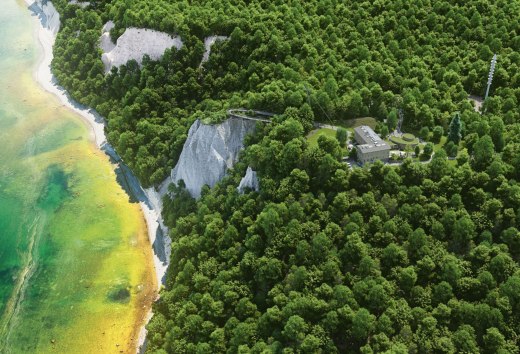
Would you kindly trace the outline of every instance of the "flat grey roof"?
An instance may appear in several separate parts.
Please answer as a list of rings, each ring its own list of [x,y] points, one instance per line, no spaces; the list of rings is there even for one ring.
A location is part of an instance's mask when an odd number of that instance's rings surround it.
[[[384,143],[384,142],[380,137],[379,135],[374,132],[371,128],[365,125],[364,125],[354,128],[354,129],[357,134],[361,139],[361,141],[356,141],[361,145],[365,144],[374,145],[380,143]]]
[[[373,131],[370,127],[365,125],[354,128],[356,133],[355,136],[358,144],[357,148],[361,153],[365,153],[381,151],[390,150],[390,146],[386,142],[380,138],[380,136]]]

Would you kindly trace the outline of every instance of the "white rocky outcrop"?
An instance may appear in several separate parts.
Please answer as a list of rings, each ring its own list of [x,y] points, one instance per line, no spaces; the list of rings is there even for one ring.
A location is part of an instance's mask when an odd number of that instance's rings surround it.
[[[200,65],[201,65],[208,60],[211,52],[211,47],[218,41],[224,41],[228,39],[228,37],[226,36],[209,36],[204,39],[204,43],[205,51]]]
[[[113,42],[110,36],[110,32],[115,26],[114,22],[113,21],[109,21],[103,26],[102,33],[102,34],[100,38],[100,48],[102,49],[103,53],[108,53],[112,51],[115,47],[116,46]]]
[[[166,33],[149,29],[135,28],[127,28],[123,34],[118,39],[116,45],[111,41],[109,33],[110,29],[114,27],[110,20],[104,27],[100,40],[100,47],[103,51],[102,58],[105,68],[105,72],[109,72],[112,67],[117,67],[126,63],[130,60],[136,60],[140,65],[144,55],[148,55],[152,60],[156,60],[160,59],[166,49],[173,47],[180,49],[183,44],[179,36],[174,37]]]
[[[115,26],[115,23],[111,20],[110,20],[106,22],[102,29],[102,33],[110,32]]]
[[[259,181],[257,176],[257,172],[251,169],[251,167],[248,167],[245,175],[241,180],[237,189],[241,193],[245,193],[246,189],[250,189],[255,191],[259,191],[260,189]]]
[[[89,6],[90,4],[90,2],[74,0],[70,0],[69,3],[69,4],[76,5],[82,8],[85,8]]]
[[[52,32],[53,36],[58,33],[60,26],[60,18],[59,14],[54,6],[51,1],[43,0],[37,0],[28,7],[35,15],[39,17],[42,27]]]
[[[186,188],[194,198],[200,197],[201,188],[205,185],[213,186],[224,177],[228,169],[232,167],[237,160],[240,151],[243,147],[243,142],[246,135],[254,131],[256,125],[255,121],[247,120],[236,118],[230,118],[222,123],[214,125],[207,125],[198,120],[191,125],[188,135],[178,162],[171,174],[171,178],[174,183],[178,183],[181,179],[185,182]]]

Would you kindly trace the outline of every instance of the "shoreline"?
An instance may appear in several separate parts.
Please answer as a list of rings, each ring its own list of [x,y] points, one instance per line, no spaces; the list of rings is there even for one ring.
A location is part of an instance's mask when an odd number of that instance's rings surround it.
[[[31,13],[36,23],[33,32],[33,36],[41,49],[39,57],[33,69],[33,78],[44,91],[54,95],[63,106],[80,116],[83,123],[87,125],[90,131],[90,140],[110,158],[112,157],[107,151],[115,151],[107,141],[104,129],[107,121],[92,109],[84,106],[73,100],[65,89],[57,84],[56,79],[51,70],[51,64],[53,57],[53,48],[56,37],[52,30],[44,27],[39,17]],[[169,257],[166,262],[160,260],[153,248],[159,230],[166,231],[161,215],[162,207],[162,197],[167,186],[164,182],[159,191],[152,187],[145,189],[139,185],[147,200],[139,200],[141,212],[146,224],[149,243],[152,249],[153,265],[157,282],[156,294],[157,298],[153,300],[151,305],[156,301],[167,270]],[[136,352],[140,352],[146,341],[146,326],[153,315],[151,307],[145,315],[139,327]],[[22,1],[29,8],[35,2],[30,0]],[[170,239],[165,235],[165,241]],[[166,247],[168,242],[164,242]]]

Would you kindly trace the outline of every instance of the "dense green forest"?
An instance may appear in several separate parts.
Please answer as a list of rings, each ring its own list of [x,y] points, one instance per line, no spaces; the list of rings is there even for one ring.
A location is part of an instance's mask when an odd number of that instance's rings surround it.
[[[478,125],[472,129],[486,132],[487,126],[473,110],[467,98],[468,94],[483,95],[491,56],[496,52],[499,57],[491,98],[487,104],[489,114],[499,115],[506,125],[518,121],[517,103],[520,88],[520,1],[413,1],[379,1],[373,2],[343,1],[253,1],[93,0],[90,7],[83,10],[62,0],[56,0],[62,19],[62,27],[57,40],[53,68],[58,80],[79,101],[96,109],[109,120],[109,139],[145,185],[160,183],[175,164],[190,124],[201,112],[241,106],[282,113],[289,107],[300,107],[308,101],[317,120],[352,118],[369,115],[383,120],[394,107],[403,108],[408,128],[441,126],[446,130],[454,110],[460,110],[464,123]],[[142,26],[180,35],[185,44],[181,50],[168,50],[160,62],[146,61],[141,69],[133,61],[105,77],[98,44],[102,25],[112,19],[117,26],[112,32],[115,38],[128,26]],[[199,68],[204,49],[203,39],[210,34],[229,35],[231,40],[214,45],[209,61]]]
[[[517,353],[520,305],[520,234],[517,228],[520,221],[520,186],[515,180],[519,170],[491,155],[494,146],[486,135],[475,143],[474,160],[462,153],[453,166],[441,149],[427,166],[407,160],[397,169],[377,162],[368,168],[349,170],[339,161],[339,143],[332,138],[320,137],[318,147],[309,148],[302,136],[303,126],[292,118],[278,125],[269,125],[257,132],[235,172],[194,204],[182,202],[183,192],[175,191],[177,203],[167,203],[166,214],[177,219],[166,219],[173,227],[172,262],[166,286],[149,329],[149,352],[165,353],[273,352],[332,353],[337,352],[444,353]],[[262,173],[260,193],[238,194],[236,186],[248,163]]]
[[[192,121],[233,106],[278,112],[273,124],[260,125],[248,141],[241,160],[223,181],[195,202],[182,187],[172,187],[172,198],[165,201],[164,220],[171,228],[172,256],[166,284],[149,327],[148,353],[332,353],[336,352],[439,353],[518,353],[520,328],[520,123],[520,1],[326,1],[209,0],[205,1],[143,0],[95,0],[85,9],[56,0],[63,22],[57,41],[53,69],[60,83],[79,101],[95,108],[107,118],[109,140],[146,186],[160,183],[175,164]],[[444,134],[450,142],[427,165],[407,160],[397,168],[379,163],[351,170],[342,163],[338,140],[320,136],[317,146],[310,146],[304,136],[314,122],[372,116],[393,128],[397,109],[403,109],[405,128],[435,142]],[[112,36],[116,39],[129,26],[147,27],[182,36],[184,47],[167,51],[160,61],[130,62],[105,76],[98,44],[102,26],[108,19],[116,23]],[[490,60],[495,52],[499,57],[490,98],[484,102],[485,115],[477,114],[467,96],[484,94]],[[260,174],[261,191],[239,194],[235,188],[249,165]],[[209,61],[199,68],[206,35],[229,35],[229,40],[214,45]]]

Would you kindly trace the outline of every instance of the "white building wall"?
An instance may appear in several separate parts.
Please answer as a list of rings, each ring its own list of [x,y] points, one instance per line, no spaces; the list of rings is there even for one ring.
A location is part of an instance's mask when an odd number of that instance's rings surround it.
[[[386,150],[377,151],[369,152],[371,151],[363,152],[358,148],[357,151],[358,161],[362,163],[363,164],[368,163],[372,163],[378,160],[387,161],[389,158],[390,149]]]

